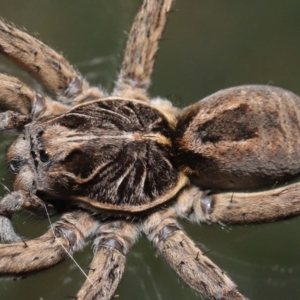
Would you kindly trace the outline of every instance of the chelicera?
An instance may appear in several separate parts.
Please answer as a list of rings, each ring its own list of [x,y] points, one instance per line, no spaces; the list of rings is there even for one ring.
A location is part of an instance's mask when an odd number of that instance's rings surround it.
[[[35,92],[21,81],[8,75],[0,74],[1,111],[0,118],[0,130],[21,129],[22,133],[10,147],[7,154],[7,161],[15,176],[14,191],[3,198],[0,204],[1,225],[0,238],[0,274],[8,276],[21,276],[47,268],[58,263],[80,249],[90,240],[94,240],[95,254],[86,280],[75,299],[112,299],[124,271],[126,255],[141,233],[146,235],[176,272],[186,283],[209,299],[245,299],[231,279],[203,253],[183,231],[177,221],[177,217],[200,223],[222,222],[228,224],[243,224],[270,221],[299,214],[298,183],[264,192],[242,193],[237,190],[265,188],[290,179],[299,174],[300,143],[297,138],[300,117],[299,98],[289,91],[269,86],[244,86],[222,90],[180,111],[165,99],[151,100],[147,93],[158,45],[172,4],[172,0],[144,1],[134,20],[125,51],[123,63],[114,90],[110,95],[98,88],[91,87],[60,54],[29,35],[6,23],[0,21],[0,49],[3,54],[24,68],[47,88],[58,95],[57,101]],[[24,241],[14,232],[10,220],[13,214],[23,209],[40,215],[64,213],[60,221],[56,222],[47,233],[38,238]],[[218,190],[235,190],[234,197],[232,193]]]

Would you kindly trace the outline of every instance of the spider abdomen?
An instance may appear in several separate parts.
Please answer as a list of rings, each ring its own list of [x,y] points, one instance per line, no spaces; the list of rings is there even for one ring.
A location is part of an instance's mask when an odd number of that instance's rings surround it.
[[[257,188],[275,184],[289,179],[300,173],[300,143],[298,138],[300,127],[300,101],[299,97],[288,91],[279,88],[267,86],[241,86],[222,90],[185,109],[179,117],[176,142],[179,149],[180,163],[184,166],[188,166],[190,171],[195,175],[197,183],[208,188],[231,188],[235,189],[250,188]]]

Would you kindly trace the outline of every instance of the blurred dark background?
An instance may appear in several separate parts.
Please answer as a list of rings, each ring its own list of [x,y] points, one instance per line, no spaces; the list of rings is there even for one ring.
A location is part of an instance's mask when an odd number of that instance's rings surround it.
[[[159,95],[171,99],[176,105],[183,107],[223,88],[246,84],[269,84],[283,87],[296,93],[300,94],[300,0],[259,0],[245,1],[237,0],[177,0],[167,26],[155,68],[150,92],[153,97]],[[133,0],[74,0],[70,1],[48,0],[0,0],[0,11],[1,17],[27,29],[31,33],[38,33],[38,37],[65,55],[93,85],[101,83],[109,91],[112,87],[121,61],[127,33],[141,1]],[[264,300],[300,300],[300,235],[300,217],[271,224],[244,226],[203,225],[199,226],[183,223],[187,232],[215,263],[228,272],[229,276],[237,283],[241,292],[251,299]],[[117,293],[121,299],[169,300],[184,300],[202,299],[181,281],[143,237],[130,253],[125,274]],[[85,278],[71,260],[56,267],[20,281],[0,281],[0,299],[10,300],[27,299],[45,300],[62,299],[75,295]],[[14,217],[15,229],[25,237],[34,237],[45,231],[49,225],[48,221],[30,217],[24,213]],[[5,150],[14,136],[0,135],[0,182],[11,189],[11,180],[4,162]],[[37,88],[42,89],[22,71],[1,57],[0,71],[17,76]],[[91,245],[83,252],[74,256],[83,269],[87,269],[92,256]],[[6,193],[5,188],[0,186],[1,197]]]

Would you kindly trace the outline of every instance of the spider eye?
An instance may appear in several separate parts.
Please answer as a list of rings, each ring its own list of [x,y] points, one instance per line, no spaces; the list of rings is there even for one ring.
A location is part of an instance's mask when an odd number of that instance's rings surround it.
[[[36,136],[36,139],[39,140],[40,140],[42,136],[44,133],[44,131],[42,130],[38,132]]]
[[[43,162],[47,162],[49,159],[49,155],[44,150],[40,150],[39,152],[40,160]]]
[[[16,159],[12,160],[11,160],[9,164],[9,168],[12,173],[14,174],[18,174],[22,165],[20,161]]]

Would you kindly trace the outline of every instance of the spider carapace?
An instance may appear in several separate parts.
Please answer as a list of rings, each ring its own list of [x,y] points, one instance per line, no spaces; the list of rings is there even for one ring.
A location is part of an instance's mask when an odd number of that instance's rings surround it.
[[[79,205],[106,210],[130,213],[136,213],[145,211],[164,203],[176,195],[182,187],[187,184],[187,178],[176,166],[176,153],[172,144],[172,138],[174,134],[174,119],[170,120],[158,110],[143,102],[122,98],[112,97],[79,105],[64,114],[39,118],[25,127],[25,134],[14,143],[8,152],[14,166],[15,172],[22,174],[24,165],[32,180],[30,191],[35,194],[39,194],[76,201]],[[17,190],[28,189],[28,182],[22,187],[22,181],[18,181]],[[22,156],[16,153],[21,150]],[[26,157],[23,153],[31,154]]]
[[[112,299],[123,274],[126,255],[141,233],[145,234],[176,272],[186,283],[209,299],[241,300],[245,299],[228,276],[195,246],[175,219],[182,218],[199,223],[221,222],[225,224],[242,224],[271,221],[298,214],[300,210],[299,193],[300,187],[298,183],[262,192],[243,193],[238,190],[262,188],[287,181],[300,173],[300,144],[298,137],[300,118],[300,100],[294,93],[270,86],[244,86],[222,90],[182,110],[175,107],[166,99],[148,97],[147,91],[159,42],[172,4],[171,0],[144,0],[130,31],[122,65],[114,90],[109,94],[100,88],[91,87],[60,54],[31,36],[8,24],[0,21],[0,52],[24,68],[50,91],[54,91],[58,96],[56,101],[36,92],[19,80],[8,75],[0,74],[0,130],[21,129],[22,133],[7,151],[7,162],[15,175],[14,190],[0,201],[0,275],[5,276],[21,276],[53,266],[84,246],[93,238],[95,252],[86,281],[78,293],[75,299]],[[42,215],[64,212],[63,216],[41,237],[24,241],[14,232],[11,222],[12,214],[22,210]],[[222,190],[235,190],[234,194],[222,192]]]

